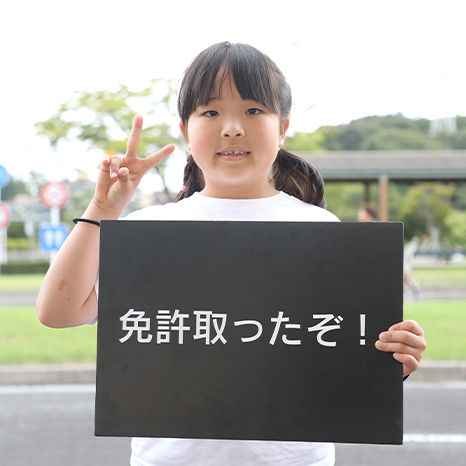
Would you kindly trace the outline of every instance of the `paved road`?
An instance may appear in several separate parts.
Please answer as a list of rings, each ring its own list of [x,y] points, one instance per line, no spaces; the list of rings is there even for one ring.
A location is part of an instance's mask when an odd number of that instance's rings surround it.
[[[466,299],[466,287],[460,287],[462,288],[442,289],[436,289],[430,288],[422,289],[419,298],[421,300],[433,300],[448,299],[453,300],[462,299]],[[27,305],[35,305],[37,298],[37,292],[12,292],[2,291],[0,294],[0,306]],[[416,300],[416,297],[408,291],[405,296],[405,302],[412,302]]]
[[[0,464],[7,466],[81,466],[85,465],[102,466],[129,465],[130,440],[123,438],[94,438],[93,433],[94,389],[93,385],[79,385],[27,386],[0,386]],[[466,382],[456,382],[448,384],[425,382],[405,382],[405,446],[337,445],[337,466],[414,466],[463,465],[466,454]]]

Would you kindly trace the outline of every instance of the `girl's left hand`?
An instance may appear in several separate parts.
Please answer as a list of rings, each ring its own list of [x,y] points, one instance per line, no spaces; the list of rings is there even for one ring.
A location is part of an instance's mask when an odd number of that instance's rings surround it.
[[[385,352],[394,352],[393,357],[399,362],[403,364],[403,375],[407,376],[418,368],[424,351],[426,347],[424,332],[417,322],[412,320],[408,320],[396,324],[390,327],[388,331],[382,332],[379,336],[380,339],[375,343],[376,348]]]

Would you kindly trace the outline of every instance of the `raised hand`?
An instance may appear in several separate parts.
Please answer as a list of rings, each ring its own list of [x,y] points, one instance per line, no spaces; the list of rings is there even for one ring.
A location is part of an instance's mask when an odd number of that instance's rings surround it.
[[[174,151],[174,145],[169,145],[149,156],[145,158],[138,158],[137,155],[143,123],[143,118],[137,115],[134,119],[132,129],[128,141],[126,153],[124,157],[115,156],[111,157],[107,156],[103,158],[97,181],[96,190],[92,201],[103,213],[117,217],[121,214],[132,198],[142,178],[148,171],[159,163]]]
[[[411,320],[407,320],[391,326],[389,330],[381,333],[379,339],[376,343],[376,348],[385,352],[394,352],[393,357],[398,361],[403,364],[403,375],[406,376],[417,369],[422,358],[423,353],[426,348],[426,344],[424,332],[417,322]]]

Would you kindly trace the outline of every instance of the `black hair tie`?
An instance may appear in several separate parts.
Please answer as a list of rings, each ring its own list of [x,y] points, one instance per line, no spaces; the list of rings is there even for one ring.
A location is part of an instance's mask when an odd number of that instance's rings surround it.
[[[84,218],[73,218],[73,220],[72,220],[74,224],[78,224],[76,223],[81,222],[92,224],[97,226],[100,227],[100,222]]]

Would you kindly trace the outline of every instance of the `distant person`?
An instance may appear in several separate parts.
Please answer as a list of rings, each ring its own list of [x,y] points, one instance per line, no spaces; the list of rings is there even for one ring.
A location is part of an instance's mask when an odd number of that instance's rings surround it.
[[[412,273],[414,268],[414,258],[415,254],[419,247],[421,241],[418,237],[414,237],[404,246],[403,267],[403,278],[404,288],[409,287],[413,291],[415,299],[419,299],[420,289],[421,288],[418,282],[412,277]]]
[[[370,206],[365,206],[360,208],[358,212],[357,217],[360,222],[373,222],[378,221],[376,214],[376,212],[374,208]]]
[[[454,248],[454,252],[451,257],[451,261],[456,265],[460,265],[464,262],[465,258],[465,255],[463,249],[460,245],[456,245]]]

